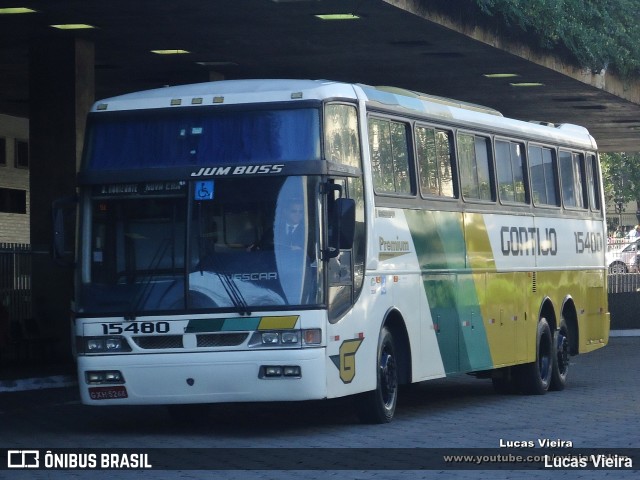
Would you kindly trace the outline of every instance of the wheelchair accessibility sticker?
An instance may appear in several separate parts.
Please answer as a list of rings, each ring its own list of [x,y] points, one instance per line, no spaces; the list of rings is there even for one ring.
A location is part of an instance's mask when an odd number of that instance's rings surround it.
[[[198,201],[213,200],[214,196],[214,181],[201,181],[197,182],[194,191],[194,200]]]

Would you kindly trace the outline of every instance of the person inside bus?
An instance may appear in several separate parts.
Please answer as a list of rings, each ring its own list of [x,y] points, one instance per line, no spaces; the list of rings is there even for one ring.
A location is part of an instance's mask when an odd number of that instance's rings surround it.
[[[304,217],[304,208],[302,202],[297,201],[293,201],[286,206],[285,212],[282,221],[275,221],[275,231],[271,228],[267,230],[259,241],[249,246],[246,251],[266,250],[270,250],[274,248],[274,243],[281,247],[287,247],[291,250],[301,250],[304,245],[305,236]]]
[[[302,203],[298,202],[293,202],[288,205],[287,210],[284,228],[284,234],[280,237],[283,241],[284,245],[289,247],[293,250],[299,250],[303,248],[304,242],[304,226],[302,222],[304,215],[304,211]]]

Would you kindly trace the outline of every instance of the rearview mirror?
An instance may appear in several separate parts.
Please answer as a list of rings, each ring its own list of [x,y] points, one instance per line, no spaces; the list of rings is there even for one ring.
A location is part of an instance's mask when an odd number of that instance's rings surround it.
[[[326,258],[334,258],[339,254],[340,250],[351,249],[353,245],[355,230],[355,200],[347,198],[337,198],[335,202],[334,214],[330,220],[329,248],[326,254]]]
[[[74,261],[74,245],[75,223],[77,200],[75,196],[58,199],[52,203],[52,221],[53,233],[51,252],[52,258],[58,263],[66,266],[73,265]]]

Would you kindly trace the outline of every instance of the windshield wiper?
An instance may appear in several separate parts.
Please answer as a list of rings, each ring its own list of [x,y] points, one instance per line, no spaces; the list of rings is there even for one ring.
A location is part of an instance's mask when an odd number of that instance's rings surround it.
[[[215,272],[220,280],[229,298],[235,307],[237,308],[240,315],[251,315],[251,311],[249,310],[248,305],[241,292],[231,275],[225,272],[216,272]]]
[[[167,252],[171,245],[170,239],[164,238],[158,246],[147,268],[148,276],[135,298],[133,299],[131,312],[124,316],[125,320],[135,320],[136,317],[141,306],[147,302],[152,292],[151,282],[156,274],[154,273]]]

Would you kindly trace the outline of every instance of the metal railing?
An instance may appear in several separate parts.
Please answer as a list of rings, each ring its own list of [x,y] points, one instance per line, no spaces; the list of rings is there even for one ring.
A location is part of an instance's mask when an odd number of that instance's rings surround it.
[[[617,274],[608,274],[608,293],[625,293],[640,292],[640,273],[621,273]]]
[[[0,306],[8,315],[11,321],[19,321],[32,316],[31,285],[31,276],[32,256],[30,244],[0,243]]]

